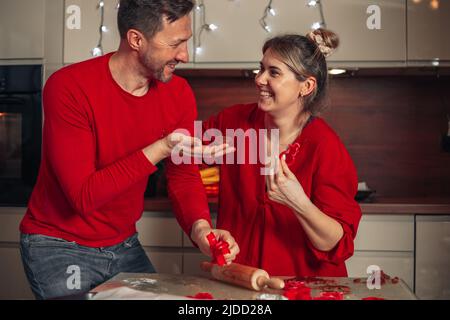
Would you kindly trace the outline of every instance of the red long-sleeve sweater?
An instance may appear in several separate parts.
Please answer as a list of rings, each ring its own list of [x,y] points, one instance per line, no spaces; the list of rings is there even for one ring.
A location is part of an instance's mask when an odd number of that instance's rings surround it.
[[[184,79],[174,76],[169,83],[154,81],[147,94],[141,97],[134,96],[123,90],[113,79],[108,64],[112,53],[102,57],[96,58],[66,67],[53,74],[46,83],[43,94],[44,118],[42,160],[37,182],[28,205],[28,209],[20,227],[22,233],[55,236],[90,247],[102,247],[117,244],[136,232],[135,223],[143,213],[143,196],[149,176],[157,169],[145,156],[141,150],[175,129],[186,128],[193,134],[193,123],[197,115],[195,99],[192,91]],[[196,165],[174,165],[170,160],[166,160],[166,171],[169,195],[181,226],[188,232],[194,220],[202,218],[210,220],[206,196]]]
[[[220,164],[220,183],[219,210],[217,220],[217,228],[229,230],[241,249],[236,262],[265,269],[270,275],[291,276],[347,276],[345,260],[353,255],[354,247],[353,243],[361,216],[361,210],[354,198],[357,191],[357,178],[355,166],[345,147],[335,132],[320,118],[314,118],[294,141],[300,145],[298,154],[289,166],[298,179],[307,195],[320,210],[340,223],[345,234],[334,248],[328,252],[321,251],[314,247],[294,212],[286,206],[269,199],[265,187],[265,176],[261,174],[262,164]],[[264,112],[258,109],[257,104],[231,106],[204,122],[204,130],[215,128],[226,134],[227,129],[259,130],[264,128]],[[245,146],[245,158],[249,158],[250,146],[248,142]]]

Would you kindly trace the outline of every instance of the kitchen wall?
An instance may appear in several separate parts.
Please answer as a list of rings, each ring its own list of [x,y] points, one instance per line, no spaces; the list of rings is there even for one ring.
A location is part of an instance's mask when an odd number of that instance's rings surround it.
[[[419,72],[415,75],[395,75],[395,69],[387,72],[376,71],[382,75],[362,75],[334,78],[330,81],[329,107],[322,115],[337,132],[347,147],[356,165],[358,171],[359,181],[366,181],[371,189],[375,189],[377,197],[402,198],[450,198],[450,153],[443,152],[441,146],[441,136],[447,133],[447,116],[450,112],[450,76],[423,75]],[[198,102],[199,118],[204,119],[227,106],[238,103],[246,103],[255,101],[256,93],[251,73],[246,77],[236,72],[225,71],[200,71],[194,72],[180,71],[188,80],[193,88]]]

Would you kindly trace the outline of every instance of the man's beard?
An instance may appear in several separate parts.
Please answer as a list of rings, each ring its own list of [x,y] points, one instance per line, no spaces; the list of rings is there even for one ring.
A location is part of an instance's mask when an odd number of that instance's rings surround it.
[[[166,64],[160,66],[160,63],[158,63],[150,57],[146,55],[142,54],[140,57],[140,62],[145,68],[148,72],[148,75],[153,78],[160,81],[165,83],[170,81],[172,77],[172,73],[171,75],[167,77],[164,75],[164,71]]]

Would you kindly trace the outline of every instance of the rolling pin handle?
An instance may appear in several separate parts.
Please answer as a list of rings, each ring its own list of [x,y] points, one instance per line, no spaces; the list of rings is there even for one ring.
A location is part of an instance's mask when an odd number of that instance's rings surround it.
[[[259,276],[256,282],[260,290],[265,287],[268,286],[269,288],[276,289],[283,289],[285,285],[284,281],[282,279],[276,278],[268,278],[263,276]]]
[[[285,281],[279,278],[270,278],[268,282],[267,283],[270,288],[275,289],[283,289],[285,286]]]

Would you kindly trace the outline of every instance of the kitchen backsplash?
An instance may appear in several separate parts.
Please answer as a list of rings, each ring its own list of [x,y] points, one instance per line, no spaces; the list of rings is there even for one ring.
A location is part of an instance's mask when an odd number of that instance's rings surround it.
[[[323,116],[339,135],[347,147],[357,167],[359,180],[367,182],[370,188],[377,191],[376,195],[383,197],[450,197],[450,154],[443,151],[441,144],[442,136],[447,133],[447,114],[450,114],[450,76],[357,76],[353,77],[333,78],[330,83],[329,104]],[[196,76],[188,73],[186,77],[194,90],[197,100],[200,119],[204,119],[226,107],[238,103],[247,103],[256,101],[256,90],[251,77],[235,76],[226,73],[221,75]]]

